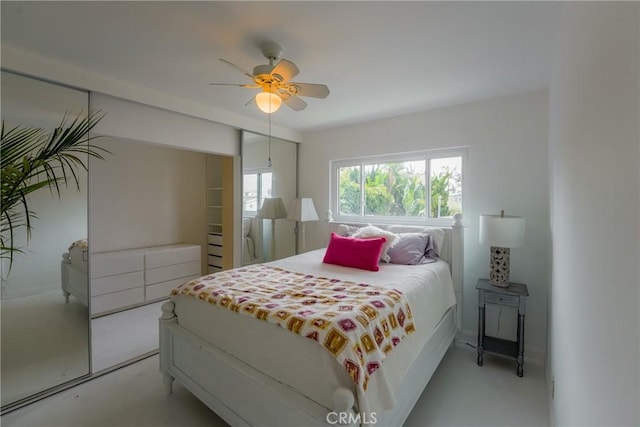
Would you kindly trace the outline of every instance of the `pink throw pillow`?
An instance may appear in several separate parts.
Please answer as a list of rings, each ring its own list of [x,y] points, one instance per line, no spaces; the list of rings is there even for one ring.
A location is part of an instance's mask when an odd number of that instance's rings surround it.
[[[384,237],[377,238],[363,239],[347,237],[343,237],[335,233],[331,233],[331,238],[323,260],[324,263],[339,265],[373,271],[379,271],[379,266],[378,264],[383,246],[386,241]]]

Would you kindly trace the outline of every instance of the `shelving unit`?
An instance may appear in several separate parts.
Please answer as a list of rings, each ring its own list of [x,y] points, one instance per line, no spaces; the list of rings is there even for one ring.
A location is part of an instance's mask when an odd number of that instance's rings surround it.
[[[208,187],[207,211],[208,225],[208,256],[209,274],[224,269],[223,262],[223,244],[222,197],[223,191],[222,187]]]
[[[232,254],[233,242],[232,238],[233,222],[233,174],[233,159],[229,157],[213,155],[209,155],[207,159],[207,240],[208,271],[212,273],[233,267]]]

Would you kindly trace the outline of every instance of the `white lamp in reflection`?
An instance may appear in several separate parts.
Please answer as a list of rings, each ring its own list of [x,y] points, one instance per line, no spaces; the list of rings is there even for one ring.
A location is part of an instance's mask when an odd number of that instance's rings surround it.
[[[271,260],[275,260],[276,251],[275,240],[275,220],[288,217],[282,199],[278,197],[279,198],[265,198],[257,216],[263,219],[271,219],[271,251],[270,256]]]
[[[296,198],[291,201],[289,212],[287,219],[296,221],[296,226],[294,230],[296,237],[296,241],[298,241],[298,234],[300,230],[302,252],[304,252],[306,248],[305,237],[305,222],[318,221],[319,219],[312,198]],[[298,222],[301,223],[301,229],[298,228]]]
[[[523,246],[524,242],[525,223],[525,219],[521,217],[504,215],[504,211],[499,215],[480,215],[479,238],[480,243],[491,247],[490,270],[490,275],[489,280],[492,285],[500,287],[507,287],[511,284],[509,283],[510,265],[510,248],[517,248]]]

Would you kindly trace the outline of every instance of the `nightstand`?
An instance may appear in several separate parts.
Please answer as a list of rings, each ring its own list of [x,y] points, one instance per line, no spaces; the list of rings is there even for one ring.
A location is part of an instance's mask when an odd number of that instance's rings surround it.
[[[526,284],[512,283],[507,287],[499,287],[491,285],[488,279],[479,279],[476,286],[478,290],[479,322],[478,332],[477,363],[480,367],[483,365],[483,356],[484,352],[489,352],[503,355],[515,358],[517,361],[517,376],[523,377],[524,351],[524,322],[526,307],[526,299],[529,294]],[[517,335],[517,341],[511,341],[485,335],[485,303],[493,304],[517,308],[518,312]]]

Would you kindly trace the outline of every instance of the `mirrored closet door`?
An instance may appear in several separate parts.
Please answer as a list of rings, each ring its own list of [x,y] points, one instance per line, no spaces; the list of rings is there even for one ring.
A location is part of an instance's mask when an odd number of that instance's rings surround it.
[[[3,217],[2,228],[3,245],[18,248],[11,261],[5,248],[2,255],[1,324],[1,401],[3,411],[41,393],[90,373],[88,296],[87,255],[87,172],[77,167],[78,187],[70,177],[67,185],[60,183],[59,194],[45,187],[33,192],[26,198],[31,215],[31,233],[28,241],[25,223],[15,216],[10,226]],[[2,118],[5,134],[14,127],[38,127],[50,132],[60,125],[65,115],[69,119],[88,114],[88,93],[11,73],[2,70]],[[3,175],[5,170],[6,146],[3,146]],[[87,165],[86,154],[83,159]]]
[[[259,213],[265,199],[280,198],[285,211],[289,210],[291,202],[297,195],[297,143],[251,132],[243,131],[242,136],[242,221],[242,264],[246,265],[261,262],[265,262],[290,256],[296,253],[295,221],[286,220],[286,212],[284,218],[262,218]],[[275,229],[275,235],[271,235]]]

